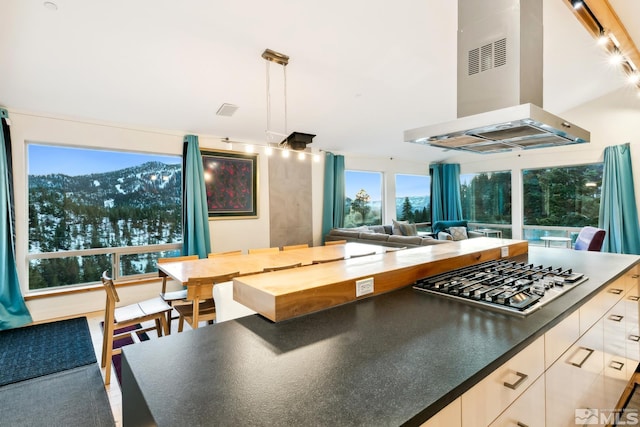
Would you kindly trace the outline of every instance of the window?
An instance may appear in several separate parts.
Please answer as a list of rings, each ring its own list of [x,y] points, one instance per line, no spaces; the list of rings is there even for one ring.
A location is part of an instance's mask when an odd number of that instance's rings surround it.
[[[418,175],[396,174],[395,179],[396,197],[395,202],[396,218],[399,220],[407,220],[413,223],[431,222],[430,201],[430,186],[431,178],[427,175]]]
[[[595,164],[574,166],[523,170],[523,210],[524,238],[534,244],[542,244],[540,236],[550,236],[569,237],[574,242],[581,227],[589,225],[598,226],[603,167],[603,163]]]
[[[463,217],[470,222],[477,223],[483,227],[499,228],[505,238],[511,238],[511,171],[498,171],[468,174],[460,175],[461,187],[461,198]],[[505,227],[495,227],[501,224],[509,224]]]
[[[34,144],[28,144],[29,230],[29,290],[93,282],[98,281],[103,270],[109,270],[114,277],[129,276],[156,272],[156,261],[159,256],[177,255],[182,243],[181,157]]]
[[[523,220],[525,225],[560,226],[580,227],[590,225],[597,226],[598,222],[603,167],[602,163],[578,166],[523,170],[523,203],[524,213]]]
[[[382,225],[382,173],[378,172],[368,172],[347,170],[345,173],[345,210],[344,227],[355,227],[363,225]]]

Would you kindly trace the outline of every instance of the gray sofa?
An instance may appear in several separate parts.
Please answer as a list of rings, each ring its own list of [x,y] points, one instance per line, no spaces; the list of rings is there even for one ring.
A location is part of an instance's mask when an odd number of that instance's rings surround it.
[[[447,244],[448,240],[438,240],[428,236],[408,236],[393,234],[392,225],[380,225],[376,226],[366,226],[354,228],[333,228],[325,237],[325,241],[346,240],[349,242],[355,242],[373,244],[392,247],[415,247],[442,244]]]

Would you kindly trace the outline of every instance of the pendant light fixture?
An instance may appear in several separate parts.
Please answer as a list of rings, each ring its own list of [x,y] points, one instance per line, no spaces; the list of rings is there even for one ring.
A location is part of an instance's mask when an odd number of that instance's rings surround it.
[[[270,147],[273,141],[279,141],[278,146],[286,150],[290,149],[298,151],[303,151],[316,135],[298,132],[293,132],[288,135],[287,122],[287,91],[286,68],[289,62],[289,56],[267,48],[261,55],[265,60],[266,68],[266,90],[267,112],[267,127],[266,132],[267,142]],[[273,131],[271,127],[271,103],[270,80],[270,63],[274,63],[281,66],[283,71],[284,91],[284,132],[280,133]]]

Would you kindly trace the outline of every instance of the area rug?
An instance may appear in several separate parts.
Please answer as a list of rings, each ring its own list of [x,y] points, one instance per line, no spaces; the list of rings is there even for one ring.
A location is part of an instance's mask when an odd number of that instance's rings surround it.
[[[97,362],[86,317],[79,317],[71,319],[23,327],[0,332],[0,386],[14,383],[90,364]]]
[[[112,356],[112,363],[116,373],[116,378],[121,386],[121,354],[117,354]],[[113,346],[114,350],[134,343],[133,339],[130,336],[114,341]],[[141,324],[137,324],[128,327],[117,329],[115,330],[115,334],[130,332],[141,328]],[[138,337],[140,341],[144,341],[149,340],[149,336],[144,332],[137,332]],[[103,330],[104,322],[99,323]]]
[[[0,425],[15,427],[32,427],[36,426],[59,427],[107,427],[116,426],[108,397],[105,389],[101,372],[97,363],[91,364],[0,387]]]

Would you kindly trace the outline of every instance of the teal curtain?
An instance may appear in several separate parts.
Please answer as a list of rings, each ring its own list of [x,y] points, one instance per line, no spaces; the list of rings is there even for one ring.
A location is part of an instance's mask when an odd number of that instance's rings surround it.
[[[344,223],[345,187],[345,177],[344,156],[326,152],[325,157],[324,185],[323,200],[322,235],[324,238],[332,228],[343,227]]]
[[[603,251],[607,252],[640,255],[640,234],[634,186],[630,148],[630,143],[607,147],[604,152],[604,166],[601,199],[599,214],[599,228],[605,229],[607,233],[603,245]]]
[[[197,255],[201,258],[206,258],[211,251],[206,188],[205,187],[202,158],[199,147],[198,136],[194,135],[188,135],[184,136],[183,157],[183,242],[182,255]]]
[[[2,147],[0,151],[0,276],[0,330],[10,329],[22,326],[32,322],[32,319],[20,290],[15,254],[15,220],[13,210],[13,193],[11,144],[9,127],[7,123],[8,113],[5,109],[0,109],[0,140]]]
[[[459,164],[430,164],[429,169],[431,180],[431,203],[432,223],[437,221],[446,220],[462,220],[462,210],[460,190],[460,168]]]

